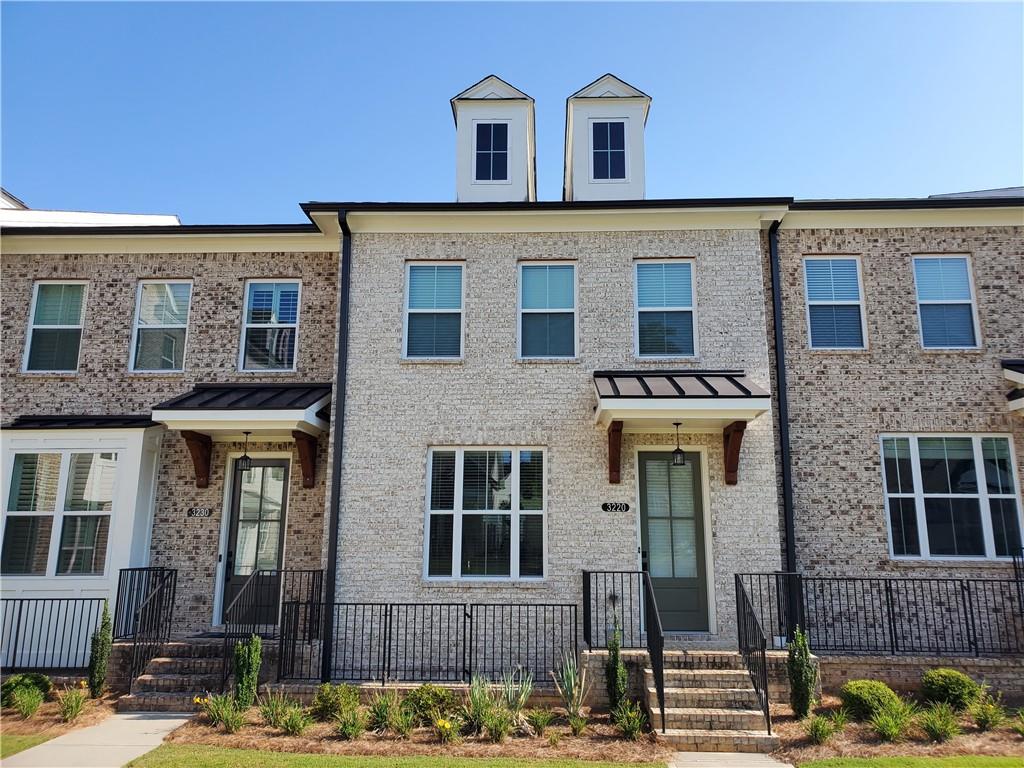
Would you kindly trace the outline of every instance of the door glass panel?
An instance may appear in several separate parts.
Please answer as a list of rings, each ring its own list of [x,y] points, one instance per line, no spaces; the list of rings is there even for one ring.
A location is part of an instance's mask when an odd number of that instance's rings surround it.
[[[239,513],[234,552],[233,575],[249,576],[255,570],[275,570],[279,568],[280,534],[287,472],[284,466],[257,466],[242,474],[240,485]]]
[[[255,520],[259,518],[260,512],[264,467],[255,467],[241,474],[239,512],[241,520]]]
[[[651,577],[658,578],[672,578],[671,522],[667,519],[661,519],[649,518],[648,523],[649,548],[648,555],[648,567]]]
[[[648,531],[648,566],[651,576],[657,578],[697,578],[697,544],[696,507],[693,463],[681,467],[673,466],[667,459],[645,461],[646,506]]]
[[[257,551],[256,569],[261,570],[276,570],[278,566],[278,555],[280,539],[280,522],[274,521],[263,521],[260,527],[259,543]]]
[[[259,522],[254,520],[239,520],[236,539],[234,570],[234,575],[248,575],[252,573],[256,557]]]

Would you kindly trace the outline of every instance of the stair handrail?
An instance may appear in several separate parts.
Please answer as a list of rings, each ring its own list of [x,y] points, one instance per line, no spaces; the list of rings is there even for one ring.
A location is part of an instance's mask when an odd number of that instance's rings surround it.
[[[649,573],[645,570],[642,575],[644,585],[646,610],[645,614],[645,624],[647,648],[652,670],[661,720],[661,732],[666,734],[665,688],[664,675],[664,650],[665,640],[663,627],[657,605],[653,587]]]
[[[177,569],[163,568],[154,572],[155,585],[139,604],[133,613],[132,630],[132,645],[129,693],[133,692],[136,680],[163,645],[169,640],[176,594]]]
[[[752,682],[758,702],[764,716],[767,732],[771,736],[771,720],[767,673],[767,650],[769,639],[763,628],[740,574],[735,574],[736,605],[737,617],[737,636],[739,651]]]

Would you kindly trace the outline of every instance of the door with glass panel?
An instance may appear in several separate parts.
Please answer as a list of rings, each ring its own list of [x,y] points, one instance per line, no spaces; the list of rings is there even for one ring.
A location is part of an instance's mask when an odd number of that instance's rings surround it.
[[[663,627],[667,631],[708,631],[707,581],[705,557],[700,462],[699,454],[687,454],[685,466],[674,466],[670,452],[640,452],[639,457],[641,543],[643,569],[649,573]]]
[[[248,471],[234,473],[228,548],[225,564],[226,573],[224,595],[225,617],[231,621],[273,626],[277,624],[278,603],[286,514],[289,461],[285,459],[269,460],[254,459]],[[251,578],[246,594],[231,608],[233,601]]]

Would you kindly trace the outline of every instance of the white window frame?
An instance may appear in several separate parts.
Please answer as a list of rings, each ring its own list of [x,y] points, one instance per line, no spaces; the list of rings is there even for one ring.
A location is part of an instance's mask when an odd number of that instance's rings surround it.
[[[299,355],[299,330],[301,319],[302,295],[302,282],[300,278],[281,277],[279,278],[250,278],[245,280],[243,290],[243,304],[241,320],[241,331],[237,367],[239,372],[271,375],[281,373],[291,373],[297,370]],[[245,357],[245,346],[248,328],[288,328],[294,328],[295,340],[292,368],[279,368],[249,369],[244,367]],[[247,322],[249,306],[249,287],[253,284],[267,284],[294,283],[298,289],[295,323],[251,323]]]
[[[193,281],[189,279],[164,279],[157,278],[140,280],[137,287],[134,317],[129,355],[129,371],[156,375],[184,373],[186,367],[191,307],[194,289]],[[188,285],[190,290],[184,325],[140,325],[141,300],[144,285]],[[140,327],[149,330],[174,329],[184,328],[185,332],[182,354],[182,367],[171,369],[149,369],[136,367],[137,347]],[[249,293],[246,287],[246,295]]]
[[[423,546],[422,579],[432,582],[541,582],[548,578],[548,499],[549,469],[547,448],[538,446],[438,445],[429,447],[427,454],[425,508]],[[511,515],[511,527],[510,576],[461,576],[462,521],[464,515],[490,515]],[[464,455],[465,451],[512,451],[512,473],[510,477],[510,496],[513,505],[510,510],[462,510]],[[449,514],[453,516],[451,576],[429,576],[430,520],[432,514]],[[542,576],[519,576],[520,534],[520,516],[536,515],[542,517]],[[520,465],[519,456],[522,451],[539,452],[543,457],[543,490],[541,510],[520,510],[519,482],[520,478]],[[453,510],[431,510],[432,486],[432,465],[434,452],[453,452],[455,457]]]
[[[80,367],[82,350],[85,340],[84,329],[89,295],[89,281],[78,279],[47,279],[45,280],[36,280],[33,285],[33,290],[29,312],[22,364],[22,372],[29,374],[58,375],[76,375]],[[28,366],[33,336],[33,332],[37,327],[34,320],[39,290],[39,286],[44,284],[69,285],[84,285],[80,320],[78,325],[42,325],[37,328],[52,330],[79,330],[81,334],[78,353],[74,370],[30,370]]]
[[[914,253],[912,256],[911,269],[915,290],[915,298],[919,332],[919,342],[923,351],[942,350],[976,350],[982,347],[974,280],[972,260],[968,254]],[[942,305],[957,304],[970,304],[975,344],[966,346],[925,346],[921,308],[922,304],[938,304]],[[916,277],[916,263],[918,259],[965,260],[970,296],[969,300],[920,300]]]
[[[465,314],[466,299],[465,292],[466,270],[466,262],[457,260],[410,260],[405,262],[405,287],[403,303],[403,321],[402,360],[414,362],[451,362],[463,360],[465,352],[465,339],[466,329]],[[459,351],[458,356],[408,356],[408,349],[409,334],[408,330],[410,313],[417,314],[435,314],[448,313],[460,315]],[[409,305],[411,296],[411,270],[412,266],[457,266],[461,267],[460,278],[460,309],[411,309]]]
[[[619,117],[589,117],[587,131],[589,182],[596,184],[630,184],[631,170],[629,117],[623,116]],[[598,179],[594,177],[594,152],[593,125],[597,122],[622,122],[624,127],[624,177],[612,179]]]
[[[2,529],[0,533],[0,547],[6,534],[7,521],[12,517],[51,517],[52,521],[46,568],[43,574],[5,574],[2,578],[6,580],[14,579],[73,578],[88,580],[103,580],[109,578],[115,528],[115,520],[124,453],[124,449],[66,448],[53,448],[41,446],[35,450],[17,450],[9,452],[6,457],[6,482],[3,489],[2,510]],[[44,454],[60,454],[60,464],[54,511],[12,511],[8,509],[14,463],[17,455],[39,455]],[[97,574],[57,573],[63,528],[65,517],[109,516],[107,539],[102,572]],[[107,511],[75,511],[66,509],[67,501],[66,497],[72,454],[100,454],[113,453],[115,457],[115,473],[111,493],[111,509]]]
[[[521,361],[574,361],[579,359],[579,311],[578,266],[575,260],[529,260],[518,262],[517,267],[517,359]],[[573,307],[571,311],[573,318],[573,354],[564,356],[527,356],[523,354],[523,318],[525,314],[566,314],[570,310],[558,309],[527,309],[523,307],[524,268],[532,266],[571,266],[573,270]]]
[[[1020,474],[1017,465],[1013,436],[1008,433],[884,433],[879,436],[879,451],[889,557],[893,560],[903,561],[1010,562],[1011,556],[996,556],[989,498],[1015,499],[1019,530],[1024,534],[1024,511],[1021,504]],[[924,499],[937,497],[978,498],[985,555],[931,555],[928,534]],[[921,478],[918,443],[918,438],[970,438],[978,484],[978,494],[946,494],[924,493]],[[919,541],[920,555],[898,555],[894,554],[891,514],[889,502],[889,496],[914,499]],[[988,492],[983,456],[982,443],[983,438],[1007,439],[1009,451],[1009,464],[1015,489],[1013,494],[997,494]],[[886,485],[885,468],[884,440],[908,438],[914,493],[889,493]]]
[[[482,118],[472,120],[472,138],[471,177],[473,185],[508,185],[512,183],[512,131],[511,120],[505,119],[486,119]],[[502,123],[507,126],[506,173],[506,180],[478,180],[476,176],[477,162],[477,124],[497,124]]]
[[[700,353],[697,296],[697,278],[696,259],[691,257],[677,257],[673,258],[646,259],[635,259],[633,269],[633,299],[634,307],[633,340],[634,357],[639,360],[693,360],[698,358]],[[690,312],[692,316],[693,340],[693,355],[641,355],[639,340],[639,322],[641,312]],[[689,263],[691,283],[691,307],[675,307],[639,308],[639,266],[646,264],[678,264]]]
[[[824,351],[862,351],[868,349],[868,339],[866,317],[865,296],[861,256],[854,254],[813,254],[804,256],[802,265],[805,301],[805,313],[807,333],[807,346],[809,350]],[[857,287],[860,298],[856,301],[846,300],[810,300],[806,265],[807,261],[833,261],[835,260],[852,260],[856,261],[857,277]],[[811,306],[858,306],[862,333],[862,344],[858,346],[836,346],[814,345],[811,329],[811,319],[810,310]]]

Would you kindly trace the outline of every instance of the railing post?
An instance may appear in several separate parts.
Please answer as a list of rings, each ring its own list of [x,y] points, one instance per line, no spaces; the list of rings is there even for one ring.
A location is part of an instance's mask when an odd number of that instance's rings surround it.
[[[888,624],[890,644],[890,650],[893,655],[897,655],[898,647],[897,635],[892,586],[891,579],[886,578],[884,582],[885,588],[886,611],[888,619]]]
[[[980,656],[980,650],[977,635],[977,628],[974,621],[974,616],[973,595],[970,584],[970,580],[966,579],[960,580],[961,588],[961,596],[965,613],[966,626],[968,645],[973,651],[975,656]]]
[[[14,630],[14,636],[12,646],[12,654],[10,664],[11,668],[16,668],[20,666],[17,661],[18,657],[18,649],[20,634],[20,624],[24,601],[22,598],[17,601],[16,616],[13,624]]]
[[[592,647],[591,632],[591,580],[589,571],[585,570],[582,573],[583,624],[583,636],[589,651]]]

